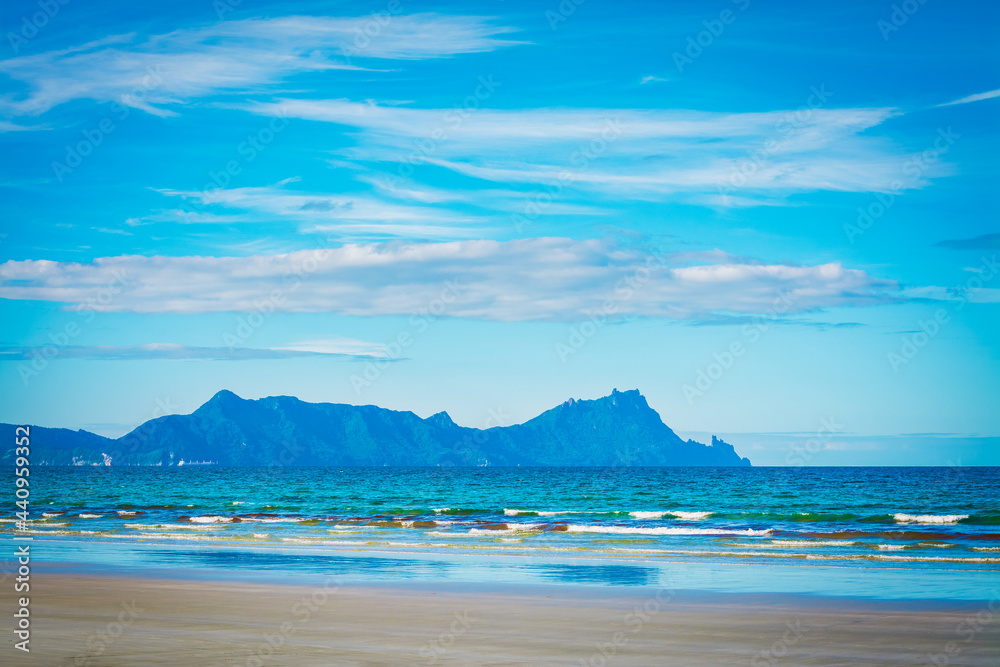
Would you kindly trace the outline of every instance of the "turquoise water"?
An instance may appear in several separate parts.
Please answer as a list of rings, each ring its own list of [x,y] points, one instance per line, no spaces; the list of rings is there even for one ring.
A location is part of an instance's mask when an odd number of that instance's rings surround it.
[[[30,527],[21,532],[49,544],[49,561],[104,563],[133,559],[164,567],[266,570],[283,559],[298,559],[307,570],[334,562],[359,576],[452,580],[498,577],[492,567],[530,577],[524,560],[557,568],[567,583],[662,584],[665,563],[673,573],[681,566],[695,582],[699,572],[740,571],[743,591],[756,574],[794,571],[789,582],[836,569],[845,580],[892,580],[901,588],[923,580],[937,597],[947,597],[947,579],[966,589],[996,584],[1000,570],[1000,468],[669,468],[565,469],[493,468],[198,468],[36,468],[32,471]],[[399,562],[382,568],[371,565],[377,553]],[[0,531],[15,533],[12,509]]]

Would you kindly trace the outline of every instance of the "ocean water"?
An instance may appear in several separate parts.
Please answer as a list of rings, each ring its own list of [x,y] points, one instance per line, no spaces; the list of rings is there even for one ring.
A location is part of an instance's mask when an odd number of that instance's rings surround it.
[[[755,575],[744,566],[772,566],[756,572],[794,571],[793,578],[807,578],[821,567],[875,585],[891,576],[904,587],[920,580],[946,597],[949,580],[969,590],[997,585],[1000,568],[1000,468],[294,468],[233,468],[195,466],[182,468],[36,467],[31,476],[31,522],[21,530],[12,511],[0,520],[0,533],[34,536],[52,561],[109,563],[133,558],[165,567],[266,570],[294,561],[299,568],[323,570],[335,562],[340,571],[401,578],[452,579],[504,576],[502,563],[551,567],[566,581],[582,583],[651,584],[666,564],[696,580],[707,563],[716,575],[737,564],[748,578]],[[487,570],[470,575],[472,562]]]

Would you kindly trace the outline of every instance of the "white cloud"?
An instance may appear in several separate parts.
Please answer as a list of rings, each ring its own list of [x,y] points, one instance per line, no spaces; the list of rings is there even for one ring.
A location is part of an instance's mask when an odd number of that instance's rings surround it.
[[[387,352],[384,344],[368,342],[349,338],[339,337],[324,339],[303,341],[273,349],[319,354],[346,355],[366,357],[387,357]]]
[[[223,347],[205,347],[166,343],[158,343],[128,346],[114,345],[74,345],[60,346],[55,355],[65,359],[131,360],[250,360],[283,359],[299,357],[329,356],[346,358],[375,359],[386,358],[384,346],[351,339],[334,339],[304,344],[273,348]],[[37,348],[12,346],[0,346],[0,360],[33,359],[38,352]]]
[[[939,106],[947,106],[963,104],[1000,97],[1000,89],[989,91],[977,94],[970,95],[956,100],[938,105]]]
[[[51,129],[47,126],[42,126],[36,125],[32,126],[19,124],[4,120],[0,120],[0,133],[44,130]]]
[[[201,224],[228,225],[253,221],[246,215],[222,215],[205,211],[177,209],[167,209],[141,216],[128,218],[124,222],[129,226],[139,226],[151,224],[158,222],[174,222],[188,224]]]
[[[538,238],[505,242],[474,241],[348,245],[332,249],[246,257],[107,257],[84,263],[37,260],[9,261],[0,266],[0,298],[57,301],[74,306],[93,301],[107,285],[124,282],[121,293],[94,303],[92,307],[111,312],[188,313],[253,310],[265,302],[278,310],[366,316],[415,314],[438,305],[447,316],[497,321],[575,321],[610,308],[614,316],[625,315],[672,318],[692,318],[721,313],[751,314],[773,312],[799,313],[830,307],[872,305],[900,300],[898,285],[834,263],[815,266],[758,263],[720,253],[651,255],[606,241]]]
[[[884,139],[866,132],[900,113],[892,108],[818,109],[746,113],[715,113],[665,109],[470,109],[467,113],[454,108],[422,109],[339,100],[284,99],[243,105],[250,112],[338,124],[357,129],[355,145],[339,151],[347,159],[408,177],[426,163],[475,178],[500,183],[522,183],[540,186],[557,183],[565,188],[616,197],[652,200],[739,192],[745,203],[779,194],[814,191],[889,192],[894,181],[903,180],[907,187],[924,187],[931,178],[949,173],[949,166],[941,161],[923,173],[922,179],[904,178],[904,166],[909,156]]]
[[[355,59],[414,60],[488,51],[517,43],[496,38],[512,31],[481,17],[415,14],[394,16],[359,50],[355,45],[356,36],[372,22],[372,17],[334,17],[304,16],[226,21],[195,29],[181,30],[142,39],[133,34],[117,35],[72,48],[0,60],[0,72],[25,85],[26,92],[0,98],[0,109],[11,115],[36,115],[74,99],[90,99],[100,102],[114,101],[160,116],[175,115],[172,107],[191,99],[221,92],[254,91],[265,85],[278,83],[296,74],[337,69],[359,69]]]
[[[162,194],[182,198],[192,203],[196,210],[171,210],[144,217],[148,220],[176,220],[180,222],[210,224],[226,224],[239,221],[256,222],[291,221],[298,223],[305,232],[337,232],[344,238],[404,236],[410,238],[466,238],[480,234],[482,230],[473,228],[471,218],[443,209],[394,203],[366,195],[317,193],[286,190],[274,187],[249,187],[200,191],[157,190]],[[208,210],[204,207],[220,207],[230,210],[244,211],[243,215],[220,215]]]

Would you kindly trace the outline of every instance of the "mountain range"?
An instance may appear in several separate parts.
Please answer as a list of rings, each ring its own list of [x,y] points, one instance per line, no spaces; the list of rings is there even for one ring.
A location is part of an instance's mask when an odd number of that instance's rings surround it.
[[[678,437],[661,419],[638,390],[617,391],[596,400],[569,400],[522,424],[479,429],[457,426],[445,411],[424,419],[415,414],[372,406],[304,402],[294,397],[277,396],[248,401],[223,389],[190,415],[171,415],[154,418],[116,440],[81,430],[31,427],[31,461],[33,465],[132,465],[165,466],[199,463],[234,466],[314,465],[319,466],[750,466],[750,460],[740,457],[731,445],[713,437],[710,446]],[[0,429],[8,443],[13,443],[15,425],[1,424]],[[14,463],[13,444],[3,452],[2,463]]]

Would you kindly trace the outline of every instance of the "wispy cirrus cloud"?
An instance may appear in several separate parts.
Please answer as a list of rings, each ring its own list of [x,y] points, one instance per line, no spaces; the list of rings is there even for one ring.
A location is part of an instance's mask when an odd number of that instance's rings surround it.
[[[160,116],[176,115],[175,107],[186,101],[218,93],[257,91],[301,73],[361,69],[357,62],[428,59],[488,51],[519,43],[499,38],[514,30],[483,17],[416,14],[394,16],[359,48],[353,43],[371,21],[371,16],[353,17],[297,16],[219,22],[212,25],[144,37],[132,33],[115,35],[75,47],[1,60],[0,71],[21,84],[22,91],[0,97],[0,112],[12,116],[34,116],[72,100],[114,101]]]
[[[332,339],[321,341],[313,341],[282,347],[261,348],[193,346],[169,343],[159,343],[139,345],[68,345],[58,347],[58,357],[66,359],[83,359],[121,361],[144,360],[251,360],[286,359],[304,357],[332,357],[348,359],[387,359],[383,345],[350,339]],[[0,346],[0,361],[32,359],[38,354],[38,348],[21,346]]]
[[[263,116],[281,112],[289,117],[336,124],[354,129],[355,145],[338,151],[351,162],[394,175],[404,163],[409,173],[422,163],[442,168],[482,181],[538,187],[555,182],[578,193],[647,200],[671,199],[704,203],[706,197],[735,188],[743,205],[773,203],[776,197],[813,191],[886,192],[902,177],[905,163],[911,156],[887,140],[866,133],[901,112],[892,108],[818,108],[805,111],[725,113],[669,109],[568,108],[564,109],[477,109],[468,113],[454,108],[420,109],[397,105],[362,103],[341,99],[282,99],[245,104],[244,109]],[[921,178],[907,180],[907,187],[923,187],[934,177],[950,174],[948,165],[940,161],[922,172]]]
[[[703,318],[721,314],[753,314],[773,310],[776,299],[783,298],[791,315],[827,308],[892,303],[902,299],[898,284],[834,263],[812,266],[783,263],[762,263],[717,252],[653,256],[603,240],[578,241],[562,238],[535,238],[507,242],[473,241],[347,245],[335,249],[249,257],[107,257],[84,263],[37,260],[10,261],[0,266],[0,298],[57,301],[73,307],[117,275],[128,276],[127,287],[103,308],[109,311],[151,313],[196,313],[251,310],[308,264],[315,268],[274,306],[279,310],[365,316],[409,315],[427,309],[450,280],[457,295],[446,311],[452,317],[501,321],[576,321],[615,302],[615,314],[678,319]]]
[[[24,132],[51,129],[47,126],[35,125],[23,125],[4,120],[0,120],[0,133],[15,132]]]
[[[982,93],[974,94],[945,103],[937,105],[939,106],[948,106],[964,104],[1000,97],[1000,89],[988,91]]]
[[[171,209],[143,217],[151,221],[174,221],[195,224],[230,224],[234,222],[266,222],[285,221],[295,223],[304,232],[337,232],[341,238],[365,239],[395,237],[439,239],[444,238],[469,238],[482,232],[473,226],[474,219],[460,213],[431,205],[398,203],[363,194],[337,193],[315,193],[268,186],[197,191],[157,190],[162,194],[193,202],[197,210]],[[228,213],[216,213],[208,208],[216,208]]]

